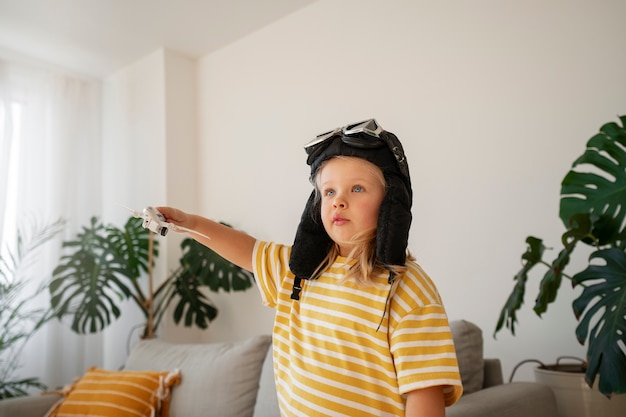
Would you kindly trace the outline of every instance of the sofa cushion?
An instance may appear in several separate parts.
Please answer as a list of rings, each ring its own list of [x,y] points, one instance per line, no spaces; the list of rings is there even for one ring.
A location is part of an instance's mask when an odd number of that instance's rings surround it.
[[[180,375],[179,371],[171,372],[137,371],[110,371],[92,367],[80,378],[73,384],[64,389],[65,398],[52,408],[46,416],[49,417],[71,415],[81,416],[94,415],[105,417],[169,417],[168,410],[171,387],[180,383]]]
[[[180,369],[182,375],[180,384],[173,393],[170,405],[170,414],[174,417],[230,417],[241,417],[252,416],[256,400],[262,364],[271,341],[271,335],[254,336],[242,342],[197,344],[175,344],[153,339],[140,341],[133,349],[126,362],[125,369],[132,370],[159,370]]]
[[[46,415],[54,405],[64,398],[59,394],[48,393],[45,395],[32,395],[19,397],[7,398],[0,400],[0,417],[11,417],[15,416],[24,417],[41,417]]]
[[[502,384],[481,390],[470,395],[463,395],[457,403],[446,409],[446,417],[484,417],[488,416],[509,417],[552,417],[559,416],[557,405],[553,391],[548,386],[532,382],[514,382],[512,383]]]
[[[450,326],[456,350],[463,387],[464,395],[481,390],[483,387],[484,369],[483,348],[483,339],[481,329],[473,323],[463,320],[450,321]]]

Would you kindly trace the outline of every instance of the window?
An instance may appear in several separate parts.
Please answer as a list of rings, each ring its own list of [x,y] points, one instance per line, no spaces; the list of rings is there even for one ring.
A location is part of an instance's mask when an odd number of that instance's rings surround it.
[[[0,236],[2,244],[0,248],[0,256],[5,259],[9,252],[14,254],[15,244],[17,237],[17,172],[20,148],[20,125],[21,107],[19,103],[13,102],[6,102],[0,101],[0,153],[2,161],[0,168],[0,177],[2,181],[0,184]]]

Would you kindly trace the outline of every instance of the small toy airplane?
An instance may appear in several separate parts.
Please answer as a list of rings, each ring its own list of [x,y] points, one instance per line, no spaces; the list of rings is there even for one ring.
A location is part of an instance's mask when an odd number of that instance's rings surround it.
[[[163,214],[151,206],[144,208],[142,212],[127,208],[133,213],[133,217],[143,219],[142,227],[162,236],[166,236],[169,230],[182,231],[196,234],[205,238],[210,239],[210,237],[191,229],[176,225],[167,221]]]

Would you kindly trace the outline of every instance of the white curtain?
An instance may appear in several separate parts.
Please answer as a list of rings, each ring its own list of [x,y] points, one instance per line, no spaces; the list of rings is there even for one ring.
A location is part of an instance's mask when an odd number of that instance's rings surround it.
[[[27,223],[47,224],[62,217],[67,223],[65,229],[56,241],[46,244],[29,271],[29,285],[35,286],[50,278],[60,254],[60,242],[74,235],[91,217],[101,212],[101,178],[100,159],[101,149],[100,118],[101,86],[99,81],[83,79],[60,72],[15,62],[0,57],[0,229],[1,247],[11,245],[15,238],[17,226]],[[70,382],[84,371],[85,366],[102,363],[101,336],[78,336],[70,332],[67,326],[54,321],[44,326],[29,342],[23,352],[19,377],[38,377],[52,389]],[[48,303],[47,296],[32,301],[32,303]]]

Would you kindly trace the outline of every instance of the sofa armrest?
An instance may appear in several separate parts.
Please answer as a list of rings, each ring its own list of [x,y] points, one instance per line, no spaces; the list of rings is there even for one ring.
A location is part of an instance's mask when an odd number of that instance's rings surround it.
[[[500,359],[490,358],[484,358],[484,367],[483,388],[486,388],[498,385],[503,384],[503,375],[501,363]]]
[[[446,417],[525,417],[529,416],[538,417],[554,417],[559,415],[553,391],[548,386],[533,382],[516,382],[493,386],[461,397],[455,404],[446,409]]]
[[[43,417],[58,400],[62,398],[62,396],[54,394],[49,394],[51,395],[29,396],[12,398],[0,400],[0,417],[13,417],[17,416],[24,417]]]

